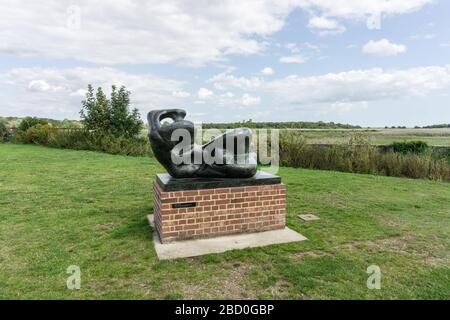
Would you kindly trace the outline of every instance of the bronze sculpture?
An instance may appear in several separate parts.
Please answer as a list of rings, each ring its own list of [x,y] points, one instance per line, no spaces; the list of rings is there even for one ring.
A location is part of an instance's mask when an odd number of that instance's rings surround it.
[[[166,110],[156,110],[149,112],[147,117],[149,126],[149,138],[153,152],[158,161],[162,164],[171,176],[175,178],[249,178],[254,176],[257,171],[256,154],[250,150],[252,134],[250,129],[242,128],[231,130],[203,145],[194,144],[194,125],[191,121],[185,120],[186,112],[181,109],[168,109]],[[171,119],[173,123],[161,123],[166,119]]]

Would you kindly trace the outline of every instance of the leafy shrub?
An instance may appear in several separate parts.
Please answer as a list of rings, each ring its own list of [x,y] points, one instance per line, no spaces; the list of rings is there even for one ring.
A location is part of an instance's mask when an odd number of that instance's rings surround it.
[[[49,123],[47,119],[43,119],[35,117],[27,117],[23,118],[18,127],[19,130],[23,132],[25,132],[29,129],[35,126],[40,125],[46,125]]]
[[[81,150],[88,150],[108,153],[113,154],[135,156],[152,156],[151,148],[148,139],[141,137],[137,138],[117,137],[106,134],[101,135],[92,133],[84,130],[62,130],[54,128],[49,125],[39,125],[30,128],[24,133],[20,132],[15,135],[13,142],[17,143],[36,144],[57,148]]]
[[[8,131],[7,130],[6,124],[2,121],[0,121],[0,142],[4,140],[4,138],[6,135]]]
[[[51,137],[54,130],[52,126],[47,124],[45,125],[38,124],[27,129],[23,135],[24,142],[27,143],[31,144],[48,145]]]
[[[393,152],[396,152],[404,154],[410,153],[417,154],[421,154],[426,152],[429,148],[428,144],[426,142],[422,141],[406,141],[404,142],[394,142],[389,146],[391,147]]]

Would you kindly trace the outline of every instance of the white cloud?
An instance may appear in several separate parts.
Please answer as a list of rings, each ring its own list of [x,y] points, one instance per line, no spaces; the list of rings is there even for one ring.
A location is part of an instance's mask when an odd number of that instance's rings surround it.
[[[269,67],[265,67],[265,68],[261,70],[261,74],[266,75],[273,75],[275,73],[273,69]]]
[[[324,74],[326,75],[303,77],[295,75],[265,83],[264,88],[267,92],[291,104],[333,103],[338,102],[372,101],[385,99],[424,96],[446,92],[450,91],[450,65],[438,66],[421,67],[402,70],[385,70],[378,68],[363,70],[352,70],[345,72]]]
[[[308,42],[305,42],[304,44],[306,48],[307,48],[314,51],[319,52],[320,52],[320,47],[317,45],[312,44]]]
[[[340,24],[340,20],[348,20],[360,22],[364,20],[368,26],[369,19],[377,19],[382,17],[409,13],[420,9],[425,5],[433,2],[433,0],[360,0],[299,0],[297,3],[301,8],[309,12],[311,16],[308,26],[312,31],[320,36],[333,35],[344,32],[346,28]]]
[[[198,91],[197,95],[199,99],[206,99],[212,97],[214,93],[208,89],[206,88],[200,88]]]
[[[234,96],[234,94],[233,93],[228,91],[228,92],[225,93],[220,95],[222,98],[233,98]]]
[[[43,92],[50,91],[57,92],[55,91],[60,91],[64,90],[64,87],[61,86],[53,85],[48,84],[46,80],[42,79],[38,80],[31,80],[28,85],[28,89],[31,91],[39,91]]]
[[[291,56],[285,56],[280,58],[279,61],[282,63],[296,63],[300,64],[305,62],[306,60],[305,58],[300,55],[293,55]]]
[[[301,7],[312,12],[317,16],[351,19],[364,19],[373,14],[388,15],[393,15],[409,13],[419,9],[425,5],[432,2],[434,0],[357,0],[305,0],[300,2]]]
[[[195,1],[159,0],[140,1],[128,0],[102,0],[94,2],[86,0],[80,0],[73,2],[80,10],[79,28],[72,29],[67,26],[74,14],[68,11],[69,3],[65,1],[53,0],[30,1],[24,0],[3,0],[0,5],[0,46],[0,52],[20,56],[33,56],[62,59],[73,59],[98,63],[112,64],[119,63],[176,63],[199,65],[213,61],[222,61],[227,54],[250,54],[260,52],[267,44],[255,38],[269,35],[280,30],[283,26],[285,18],[293,8],[291,1],[251,1],[240,3],[231,0],[223,1],[219,4],[204,0]]]
[[[263,104],[261,97],[265,97],[265,102],[275,101],[280,109],[296,106],[314,106],[318,104],[327,104],[335,114],[343,113],[364,108],[373,101],[420,97],[430,97],[450,93],[450,65],[421,67],[401,70],[388,70],[377,68],[362,70],[354,70],[338,73],[331,73],[314,76],[304,76],[294,75],[278,79],[259,79],[257,86],[249,85],[251,78],[229,76],[236,82],[225,83],[225,87],[242,87],[245,93],[237,95],[228,90],[219,95],[214,94],[208,88],[201,88],[198,95],[191,95],[192,103],[198,106],[200,112],[207,112],[213,119],[214,108],[249,106],[254,106]],[[182,82],[143,74],[135,75],[110,68],[70,68],[64,69],[42,68],[17,68],[0,74],[0,98],[3,102],[0,106],[0,114],[17,115],[21,116],[28,115],[57,118],[77,118],[87,83],[105,88],[108,95],[110,84],[125,85],[132,91],[132,105],[140,109],[143,116],[151,109],[160,108],[183,107],[180,101],[173,93],[185,91]]]
[[[341,110],[350,110],[350,106],[360,106],[364,105],[352,102],[367,102],[388,99],[397,99],[408,97],[426,96],[448,92],[450,88],[450,65],[436,66],[422,67],[400,70],[386,70],[379,68],[360,70],[354,70],[338,73],[331,73],[314,76],[304,76],[292,75],[284,78],[271,80],[260,79],[257,86],[241,86],[242,83],[251,83],[251,78],[241,77],[237,78],[232,75],[227,75],[225,83],[218,82],[219,87],[227,87],[234,86],[252,93],[252,95],[259,96],[263,94],[269,98],[281,101],[280,106],[293,104],[304,105],[320,103],[335,103],[334,108]],[[224,103],[233,102],[233,95],[221,95],[222,98],[229,98]],[[245,96],[246,100],[251,101],[251,96]],[[229,78],[237,82],[228,82]]]
[[[300,50],[297,45],[298,44],[293,43],[289,43],[286,45],[286,49],[287,47],[291,52],[292,53],[299,53],[300,51]]]
[[[179,98],[185,98],[190,97],[190,93],[186,91],[178,90],[180,91],[174,91],[172,92],[172,96]]]
[[[338,23],[338,21],[324,17],[313,17],[309,19],[308,27],[321,36],[331,35],[338,34],[345,32],[346,28]]]
[[[382,39],[377,41],[371,40],[364,45],[362,49],[363,53],[376,56],[393,56],[407,51],[407,47],[405,45],[393,43],[386,39]]]
[[[260,104],[261,102],[261,98],[257,96],[256,97],[252,96],[247,93],[245,93],[242,97],[241,101],[242,105],[247,106],[255,106]]]
[[[118,86],[125,85],[132,93],[131,97],[132,105],[138,107],[143,115],[152,108],[172,106],[175,101],[171,92],[182,90],[183,83],[175,80],[162,78],[146,74],[133,75],[111,68],[68,68],[64,69],[46,68],[15,68],[0,74],[0,98],[3,102],[0,106],[0,114],[5,114],[21,116],[32,115],[55,118],[77,118],[87,86],[90,82],[94,87],[102,86],[109,95],[110,86],[114,84]]]
[[[368,107],[368,102],[366,101],[346,102],[348,101],[340,101],[338,102],[332,103],[330,108],[326,109],[325,113],[336,113],[340,115],[353,111],[360,109],[367,109]]]
[[[68,12],[69,5],[68,1],[50,0],[33,1],[23,0],[2,0],[0,7],[0,53],[24,57],[43,57],[53,59],[71,59],[105,64],[174,63],[194,65],[223,61],[229,54],[252,54],[260,52],[268,46],[263,39],[281,30],[288,15],[297,8],[307,11],[312,17],[310,25],[322,35],[342,31],[343,27],[338,23],[337,19],[362,20],[373,14],[390,15],[407,13],[419,9],[432,0],[334,0],[251,0],[243,2],[225,0],[218,3],[205,0],[188,1],[170,0],[163,1],[155,0],[142,1],[128,0],[100,0],[95,2],[86,0],[78,0],[73,3],[80,9],[79,28],[68,28],[68,24],[73,18],[73,12]]]
[[[409,37],[409,39],[414,40],[430,40],[436,38],[437,35],[433,33],[428,33],[426,34],[416,34]]]
[[[242,89],[244,90],[255,89],[261,86],[262,80],[261,78],[257,77],[245,78],[247,77],[236,77],[227,73],[221,73],[214,76],[207,81],[213,83],[216,88],[220,90],[225,90],[232,87]]]
[[[71,96],[85,97],[87,92],[89,92],[85,89],[80,88],[80,89],[77,90],[70,93]]]

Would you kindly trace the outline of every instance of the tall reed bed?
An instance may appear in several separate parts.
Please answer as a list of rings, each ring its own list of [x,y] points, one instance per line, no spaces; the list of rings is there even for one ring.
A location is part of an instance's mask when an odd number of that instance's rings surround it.
[[[424,152],[420,154],[388,151],[383,151],[376,147],[369,144],[365,139],[358,136],[353,136],[347,144],[325,145],[310,145],[303,136],[295,132],[284,131],[280,136],[280,166],[296,167],[347,172],[373,174],[402,177],[415,178],[424,178],[443,181],[450,181],[450,166],[448,158],[444,157],[437,157],[430,152]]]

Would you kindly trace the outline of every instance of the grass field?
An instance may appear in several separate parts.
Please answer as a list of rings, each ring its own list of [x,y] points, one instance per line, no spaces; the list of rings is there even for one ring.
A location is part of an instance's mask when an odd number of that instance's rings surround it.
[[[411,141],[416,141],[418,140],[426,142],[432,146],[446,146],[450,147],[450,128],[442,128],[438,129],[353,129],[355,130],[347,129],[321,130],[319,129],[291,129],[296,130],[302,134],[307,138],[309,143],[322,143],[329,144],[344,143],[348,142],[351,136],[358,135],[366,138],[371,144],[382,145],[390,144],[394,142]]]
[[[395,299],[450,299],[450,189],[448,183],[298,169],[282,168],[280,174],[288,189],[287,225],[308,237],[308,241],[170,261],[158,261],[152,244],[152,233],[145,216],[152,211],[151,184],[155,173],[163,171],[154,159],[125,157],[89,152],[53,149],[28,145],[0,145],[0,298],[37,299],[46,298],[71,299],[85,298],[168,299],[187,298],[247,298],[340,299],[380,298]],[[382,269],[381,290],[368,290],[366,268],[373,263]],[[81,290],[68,290],[66,286],[66,268],[77,264],[81,269]],[[304,222],[295,217],[300,213],[312,213],[321,216],[320,221]]]
[[[351,137],[360,137],[374,145],[388,145],[394,142],[415,141],[423,141],[427,143],[431,146],[441,146],[450,147],[450,128],[416,129],[413,128],[403,129],[368,128],[370,129],[280,129],[280,133],[285,130],[294,131],[306,138],[308,143],[315,144],[335,144],[348,143]],[[211,135],[205,134],[205,141],[209,141]],[[146,136],[146,130],[142,130],[142,136]]]

